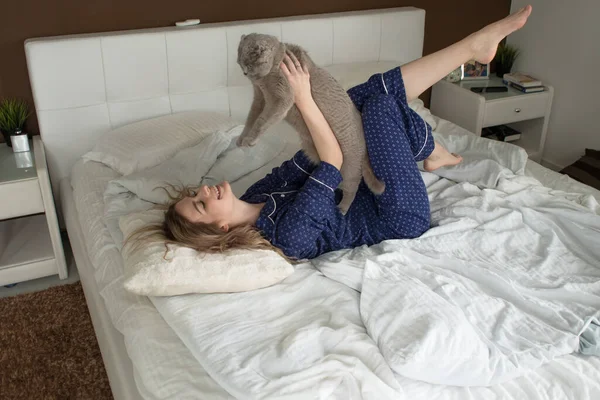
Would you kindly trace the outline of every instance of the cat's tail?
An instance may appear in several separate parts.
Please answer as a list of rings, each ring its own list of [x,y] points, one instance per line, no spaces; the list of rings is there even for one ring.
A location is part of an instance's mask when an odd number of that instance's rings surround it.
[[[362,168],[362,172],[363,178],[366,184],[373,193],[378,195],[383,193],[385,189],[385,183],[381,181],[376,177],[374,173],[367,154],[366,153],[364,158]]]

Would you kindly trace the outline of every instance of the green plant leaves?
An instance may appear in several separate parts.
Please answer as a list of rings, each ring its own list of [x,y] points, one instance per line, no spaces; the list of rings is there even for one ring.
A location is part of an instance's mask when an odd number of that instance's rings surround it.
[[[29,108],[25,100],[17,99],[4,99],[0,104],[0,130],[5,132],[12,133],[17,129],[22,129],[26,121],[30,114]]]
[[[501,44],[498,48],[495,58],[496,62],[503,66],[508,67],[512,66],[520,54],[520,50],[515,47],[505,44]]]

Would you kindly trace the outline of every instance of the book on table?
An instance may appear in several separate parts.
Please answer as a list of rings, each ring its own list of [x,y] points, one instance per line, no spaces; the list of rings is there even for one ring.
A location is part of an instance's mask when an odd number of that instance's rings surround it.
[[[520,91],[524,93],[533,93],[542,92],[545,90],[544,86],[524,87],[513,82],[508,82],[510,81],[503,80],[503,83],[508,86]]]
[[[491,139],[500,141],[509,142],[519,140],[521,137],[521,133],[513,128],[506,125],[497,125],[499,126],[494,126],[483,128],[481,136]]]
[[[534,87],[539,87],[543,86],[541,81],[529,75],[523,73],[517,72],[512,73],[507,73],[503,75],[503,80],[513,83],[525,88]]]

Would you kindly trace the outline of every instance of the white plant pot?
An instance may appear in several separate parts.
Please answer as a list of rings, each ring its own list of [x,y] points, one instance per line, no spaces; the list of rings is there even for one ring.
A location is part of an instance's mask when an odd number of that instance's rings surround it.
[[[13,135],[9,138],[11,138],[12,148],[13,148],[13,152],[25,152],[30,151],[30,149],[29,142],[27,134],[22,134],[18,135]]]

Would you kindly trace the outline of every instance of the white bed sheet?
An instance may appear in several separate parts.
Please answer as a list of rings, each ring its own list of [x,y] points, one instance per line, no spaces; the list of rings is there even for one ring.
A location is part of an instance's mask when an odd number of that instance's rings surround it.
[[[125,336],[126,346],[135,369],[136,382],[141,394],[147,399],[178,398],[231,398],[203,369],[147,298],[131,295],[123,289],[123,268],[122,259],[117,247],[103,222],[104,203],[103,196],[107,183],[119,175],[101,164],[80,162],[73,168],[72,181],[75,200],[88,252],[95,269],[95,277],[114,325]],[[400,385],[407,398],[463,399],[468,398],[545,399],[575,398],[582,399],[600,397],[600,360],[596,357],[584,357],[576,355],[569,355],[554,361],[522,378],[488,388],[462,388],[433,385],[407,379],[400,379]],[[534,175],[546,169],[534,166],[529,172]]]
[[[570,193],[580,193],[584,195],[592,195],[600,204],[600,191],[594,188],[577,181],[571,178],[567,175],[561,174],[543,166],[533,161],[528,160],[526,165],[525,174],[527,176],[533,177],[539,181],[544,186]],[[436,123],[436,131],[446,134],[465,135],[473,135],[469,131],[449,121],[433,116]]]

